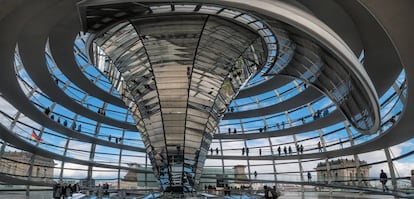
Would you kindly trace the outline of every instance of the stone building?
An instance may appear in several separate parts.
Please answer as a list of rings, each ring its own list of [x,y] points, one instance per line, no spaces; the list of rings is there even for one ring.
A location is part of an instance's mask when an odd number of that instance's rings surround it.
[[[120,188],[125,189],[134,189],[138,188],[138,174],[134,171],[129,169],[125,176],[121,179],[120,186]],[[132,168],[137,168],[140,166],[139,164],[131,163],[127,165]]]
[[[32,157],[32,154],[27,152],[5,152],[0,160],[0,172],[16,176],[28,176],[30,167],[30,161]],[[53,176],[55,163],[54,163],[53,159],[48,158],[39,156],[35,156],[34,160],[31,175],[33,181],[41,181],[45,182],[49,181],[53,181]]]
[[[237,165],[233,167],[235,175],[235,185],[239,187],[243,186],[246,187],[250,186],[250,183],[248,182],[248,178],[245,171],[246,167],[245,165]]]
[[[329,162],[329,172],[327,167],[326,162],[320,162],[315,169],[317,173],[317,180],[320,182],[329,182],[338,184],[351,185],[358,185],[358,183],[362,183],[362,185],[367,186],[369,185],[369,182],[364,180],[369,178],[369,170],[372,166],[360,166],[358,170],[357,166],[356,161],[352,159],[351,160],[345,159],[336,159],[338,160],[333,160]],[[359,161],[359,165],[365,165],[368,163],[365,161]]]

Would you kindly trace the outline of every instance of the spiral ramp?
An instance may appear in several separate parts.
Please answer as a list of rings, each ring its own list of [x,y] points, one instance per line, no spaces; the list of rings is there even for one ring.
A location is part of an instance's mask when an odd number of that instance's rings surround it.
[[[224,110],[211,136],[211,142],[192,152],[206,158],[194,164],[205,169],[196,187],[190,181],[190,173],[198,174],[197,167],[191,172],[183,171],[190,168],[182,163],[178,181],[169,177],[168,183],[189,184],[200,191],[212,176],[228,175],[230,182],[237,181],[237,176],[229,170],[240,165],[246,166],[246,184],[254,187],[259,182],[281,186],[292,183],[306,189],[306,175],[308,171],[319,178],[318,171],[314,170],[319,163],[327,165],[325,169],[330,179],[326,184],[318,182],[318,186],[335,187],[335,160],[353,159],[355,163],[350,168],[360,171],[367,167],[374,169],[383,168],[388,174],[395,194],[403,192],[402,188],[408,175],[399,170],[412,163],[412,121],[414,114],[414,104],[409,102],[409,94],[413,93],[410,78],[414,73],[412,69],[414,46],[411,8],[414,3],[410,1],[361,0],[357,1],[247,1],[215,0],[208,3],[201,1],[103,1],[96,0],[70,1],[47,0],[37,1],[7,0],[0,2],[0,67],[1,118],[0,143],[1,184],[50,185],[55,181],[75,180],[89,185],[110,182],[114,188],[122,188],[127,172],[139,173],[137,187],[155,187],[164,181],[151,163],[160,160],[151,159],[153,151],[146,141],[147,129],[140,126],[142,113],[126,99],[121,88],[124,83],[115,71],[117,60],[111,60],[112,67],[108,67],[106,62],[98,59],[108,52],[97,50],[102,38],[109,38],[111,28],[126,21],[159,17],[163,15],[193,15],[221,19],[230,24],[247,28],[261,39],[264,55],[256,48],[257,73],[249,77]],[[371,171],[366,177],[342,178],[345,183],[367,181],[374,187],[379,171]],[[137,30],[138,41],[150,48],[151,39],[158,39]],[[28,155],[26,163],[12,157],[13,152]],[[54,160],[52,165],[42,165],[37,161],[43,158]],[[153,51],[144,48],[147,59],[151,60]],[[283,147],[293,147],[291,154],[283,152]],[[195,53],[185,59],[201,60]],[[167,142],[164,154],[172,153]],[[166,174],[177,171],[171,168],[165,170]],[[164,130],[162,135],[166,140],[169,132]],[[303,152],[297,151],[297,146],[304,146]],[[10,166],[17,164],[25,165],[20,168]],[[265,62],[258,61],[257,57],[265,58]],[[168,45],[179,45],[171,40]],[[51,109],[49,114],[44,113],[45,109]],[[375,155],[380,159],[370,160]],[[169,36],[180,39],[180,35]]]

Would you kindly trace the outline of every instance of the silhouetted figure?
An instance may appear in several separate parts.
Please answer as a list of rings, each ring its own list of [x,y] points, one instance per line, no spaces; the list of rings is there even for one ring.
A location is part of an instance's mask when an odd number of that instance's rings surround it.
[[[322,149],[320,141],[318,143],[318,148],[319,152],[322,152]]]
[[[81,127],[82,129],[81,124],[79,124],[77,130],[79,132],[81,132]]]
[[[219,153],[219,150],[217,146],[216,151],[216,155],[220,154]]]
[[[279,146],[277,150],[278,150],[279,157],[281,154],[281,147]]]
[[[261,128],[259,128],[259,132],[262,133],[263,131],[263,129]]]
[[[228,134],[231,134],[231,128],[228,128]]]
[[[308,182],[311,182],[312,176],[310,172],[308,170],[307,174]]]
[[[234,127],[233,133],[236,134],[237,133],[237,129],[235,128]]]
[[[393,118],[390,119],[391,124],[393,125],[396,121],[396,116],[395,115],[391,117]]]
[[[254,171],[254,177],[257,178],[257,171]]]
[[[66,128],[67,126],[67,120],[64,120],[63,124]]]
[[[211,155],[213,155],[213,148],[210,149]]]
[[[245,152],[245,148],[243,146],[242,150],[242,154],[243,156]]]
[[[292,153],[292,149],[290,145],[288,148],[288,149],[290,156]]]
[[[304,148],[302,144],[300,146],[300,150],[301,154],[303,154]]]
[[[61,120],[60,117],[58,117],[57,122],[58,123],[60,124]]]
[[[108,141],[111,142],[112,138],[112,136],[110,134],[108,137]]]
[[[284,147],[283,151],[284,149],[284,154],[287,155],[287,147],[285,145]]]
[[[386,173],[381,169],[380,178],[380,183],[381,181],[383,191],[386,192],[384,191],[389,189],[388,188],[386,185],[388,178]]]
[[[266,124],[263,128],[265,133],[266,131],[267,133],[267,129],[268,129]]]
[[[71,126],[71,129],[74,130],[75,130],[76,126],[76,122],[73,122]]]
[[[45,114],[48,115],[50,114],[50,108],[48,106],[44,111]]]
[[[323,114],[323,117],[327,116],[329,114],[329,110],[327,109],[325,109],[322,114]]]
[[[53,185],[53,198],[56,199],[60,199],[62,194],[62,188],[59,183],[57,183]]]
[[[54,115],[52,113],[50,117],[52,121],[53,119],[54,121]]]
[[[259,156],[263,155],[262,154],[262,151],[260,147],[259,149]]]
[[[246,147],[246,154],[248,157],[249,153],[249,148]]]

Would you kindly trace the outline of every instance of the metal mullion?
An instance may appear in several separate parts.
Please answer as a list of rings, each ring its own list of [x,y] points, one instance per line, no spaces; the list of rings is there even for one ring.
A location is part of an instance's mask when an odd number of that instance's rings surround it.
[[[71,138],[67,136],[67,138],[64,149],[64,153],[62,154],[65,158],[66,157],[67,151],[68,146]],[[61,168],[59,178],[61,182],[63,179],[63,174],[65,161],[62,160],[61,164]],[[68,88],[71,82],[68,79],[64,85],[62,89],[64,91]],[[78,114],[75,114],[72,122],[78,121],[77,120]]]
[[[121,171],[121,170],[122,169],[118,168],[118,174],[117,185],[117,189],[120,189]],[[119,153],[119,159],[118,166],[121,167],[122,159],[122,155],[123,149],[122,147],[118,149],[120,150]],[[125,129],[122,129],[122,134],[121,136],[122,140],[122,144],[125,136]],[[125,122],[129,121],[128,120],[128,112],[126,112],[125,117]],[[146,177],[146,172],[145,175]]]
[[[298,158],[299,171],[300,173],[301,182],[304,182],[303,172],[303,168],[301,159],[299,157],[299,151],[297,149],[298,149],[297,145],[298,146],[296,135],[297,134],[292,134],[292,137],[294,141],[294,145],[296,149],[298,151],[296,151]],[[288,120],[289,125],[292,126],[292,121],[290,117],[288,112],[286,110],[285,114]],[[303,194],[305,190],[304,189],[304,184],[301,184],[301,189]],[[296,85],[297,87],[297,84]]]

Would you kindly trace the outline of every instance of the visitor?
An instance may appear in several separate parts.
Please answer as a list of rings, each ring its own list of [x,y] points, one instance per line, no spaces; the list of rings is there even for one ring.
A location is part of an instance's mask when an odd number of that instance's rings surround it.
[[[50,114],[50,108],[48,106],[44,111],[45,114],[48,115]]]
[[[326,108],[323,112],[323,117],[325,117],[329,114],[329,110]]]
[[[311,182],[312,180],[312,176],[309,170],[307,173],[308,182]]]
[[[54,183],[53,188],[53,198],[56,199],[60,199],[61,197],[62,191],[61,187],[59,183]]]
[[[79,183],[76,183],[73,187],[74,192],[79,193],[80,191],[80,187]]]
[[[242,154],[243,156],[245,152],[245,148],[243,146],[242,150]]]
[[[254,177],[257,178],[257,171],[254,171]]]
[[[210,149],[211,155],[213,155],[213,148]]]
[[[390,120],[392,126],[396,121],[396,116],[394,114],[394,117],[393,115],[391,119]]]
[[[300,150],[301,154],[303,154],[304,148],[302,144],[300,146]]]
[[[108,141],[111,142],[112,138],[112,136],[110,134],[108,137]]]
[[[263,155],[262,154],[262,151],[260,147],[259,149],[259,156]]]
[[[292,149],[290,145],[288,148],[288,149],[290,156],[292,153]]]
[[[246,147],[246,154],[248,157],[249,153],[249,148]]]
[[[279,157],[281,154],[281,147],[279,146],[277,150],[278,150]]]
[[[64,186],[63,198],[66,199],[64,198],[69,198],[71,194],[71,190],[70,186],[65,183]]]
[[[63,124],[65,128],[66,126],[67,128],[67,120],[64,120]]]
[[[216,155],[220,154],[219,153],[219,150],[217,146],[216,151]]]
[[[76,126],[76,122],[74,121],[71,126],[71,129],[74,130],[75,130]]]
[[[380,178],[380,183],[381,181],[383,191],[385,192],[385,190],[389,190],[388,189],[386,185],[388,178],[386,173],[381,169]]]
[[[320,141],[318,143],[318,148],[319,152],[322,152],[322,149]]]
[[[284,149],[284,154],[287,155],[287,147],[285,145],[284,147],[283,151]]]

